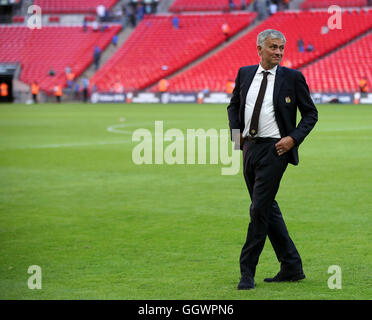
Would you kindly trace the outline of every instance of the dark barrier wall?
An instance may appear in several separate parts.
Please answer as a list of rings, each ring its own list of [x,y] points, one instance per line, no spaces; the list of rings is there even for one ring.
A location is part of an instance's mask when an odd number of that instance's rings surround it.
[[[0,75],[0,102],[13,102],[14,99],[13,94],[12,76],[8,75]],[[6,84],[6,91],[5,89],[3,84]],[[5,94],[6,92],[6,96]]]

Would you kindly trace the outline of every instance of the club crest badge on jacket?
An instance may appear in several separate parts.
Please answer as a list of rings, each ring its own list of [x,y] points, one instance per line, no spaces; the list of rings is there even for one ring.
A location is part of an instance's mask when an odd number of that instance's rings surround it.
[[[289,96],[288,95],[285,99],[286,103],[291,103],[291,100]]]

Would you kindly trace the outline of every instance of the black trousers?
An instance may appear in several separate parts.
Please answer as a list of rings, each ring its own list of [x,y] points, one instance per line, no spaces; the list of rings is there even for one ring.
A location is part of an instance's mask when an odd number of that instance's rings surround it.
[[[276,254],[278,260],[281,264],[281,270],[285,272],[302,272],[302,262],[299,254],[294,244],[289,235],[278,204],[275,200],[275,197],[279,188],[280,182],[288,164],[287,153],[280,156],[276,153],[275,143],[280,139],[262,142],[253,142],[245,140],[243,148],[243,161],[244,177],[252,202],[250,208],[250,222],[248,228],[246,241],[242,249],[240,259],[240,264],[241,274],[254,277],[259,258],[264,246],[267,235],[268,236]]]

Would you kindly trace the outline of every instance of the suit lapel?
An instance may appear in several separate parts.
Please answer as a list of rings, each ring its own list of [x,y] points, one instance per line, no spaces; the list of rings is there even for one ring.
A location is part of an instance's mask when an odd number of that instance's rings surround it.
[[[276,108],[278,103],[279,94],[281,86],[282,85],[284,80],[283,69],[278,64],[278,67],[276,73],[274,86],[273,97],[273,102],[274,108]]]
[[[242,95],[245,100],[248,91],[250,87],[254,77],[257,71],[258,67],[258,65],[256,66],[252,66],[254,67],[250,68],[249,73],[246,74],[243,85],[242,90]],[[244,99],[244,103],[245,105],[245,101]]]
[[[248,69],[244,76],[243,83],[242,81],[241,88],[241,94],[240,113],[240,118],[243,124],[244,122],[245,106],[247,93],[250,87],[254,77],[258,68],[258,64],[257,66],[253,66]]]

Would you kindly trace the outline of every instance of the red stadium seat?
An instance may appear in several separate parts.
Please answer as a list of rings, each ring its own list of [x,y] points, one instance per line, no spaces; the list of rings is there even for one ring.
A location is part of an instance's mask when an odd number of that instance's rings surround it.
[[[305,0],[302,4],[301,2],[300,8],[304,10],[308,9],[323,8],[327,8],[332,5],[337,5],[343,7],[343,8],[348,7],[360,7],[367,6],[367,0],[336,0],[338,1],[332,0]]]
[[[83,32],[82,27],[67,27],[45,26],[40,29],[32,30],[25,26],[6,26],[2,25],[0,28],[0,61],[5,62],[21,62],[21,68],[20,80],[29,84],[36,80],[42,90],[49,91],[55,83],[66,84],[65,69],[69,65],[77,77],[93,62],[93,49],[96,44],[102,49],[106,47],[110,42],[114,34],[118,32],[121,27],[117,25],[112,25],[104,32],[93,32],[90,28],[87,32]],[[55,77],[48,76],[48,71],[52,68],[56,73]]]
[[[87,22],[92,22],[96,20],[96,17],[93,15],[87,15],[86,14],[85,19]]]
[[[223,11],[221,10],[227,11],[229,5],[227,0],[175,0],[168,10],[171,12],[194,11]],[[241,9],[241,0],[233,0],[236,9]]]
[[[25,19],[25,17],[23,16],[14,16],[13,18],[13,22],[16,23],[24,23]]]
[[[60,22],[60,17],[58,16],[50,16],[49,18],[49,22]]]
[[[231,79],[235,79],[236,73],[241,66],[255,64],[259,62],[256,46],[256,40],[258,33],[266,29],[272,28],[276,28],[282,31],[286,37],[287,41],[283,63],[287,58],[292,64],[292,68],[298,68],[336,49],[341,45],[345,44],[352,39],[372,28],[372,10],[367,11],[353,12],[354,13],[344,12],[342,15],[342,30],[334,29],[325,34],[321,35],[320,30],[327,22],[329,15],[326,11],[320,12],[304,12],[298,13],[284,12],[280,12],[270,17],[247,34],[219,52],[188,70],[174,77],[169,79],[170,83],[169,90],[175,92],[203,90],[207,88],[211,91],[224,91],[226,82]],[[313,52],[299,52],[296,43],[300,36],[303,39],[305,46],[311,42],[315,49]]]
[[[359,91],[358,83],[360,78],[366,77],[371,90],[372,80],[372,53],[370,47],[372,40],[372,34],[369,34],[319,61],[312,64],[301,70],[304,74],[309,85],[310,90],[314,92],[355,92]]]
[[[43,13],[96,13],[96,9],[98,5],[102,4],[109,9],[114,5],[115,5],[118,0],[62,0],[64,1],[58,0],[34,0],[34,4],[41,7]]]
[[[179,16],[179,29],[172,27],[172,16],[147,16],[136,28],[129,38],[110,60],[95,74],[91,82],[96,83],[100,91],[106,91],[111,89],[116,80],[120,79],[126,90],[135,90],[142,89],[152,84],[183,67],[223,42],[225,38],[221,30],[222,23],[227,22],[230,26],[231,34],[234,34],[243,28],[249,25],[256,15],[252,13],[242,13],[238,14],[222,14],[188,15]]]

